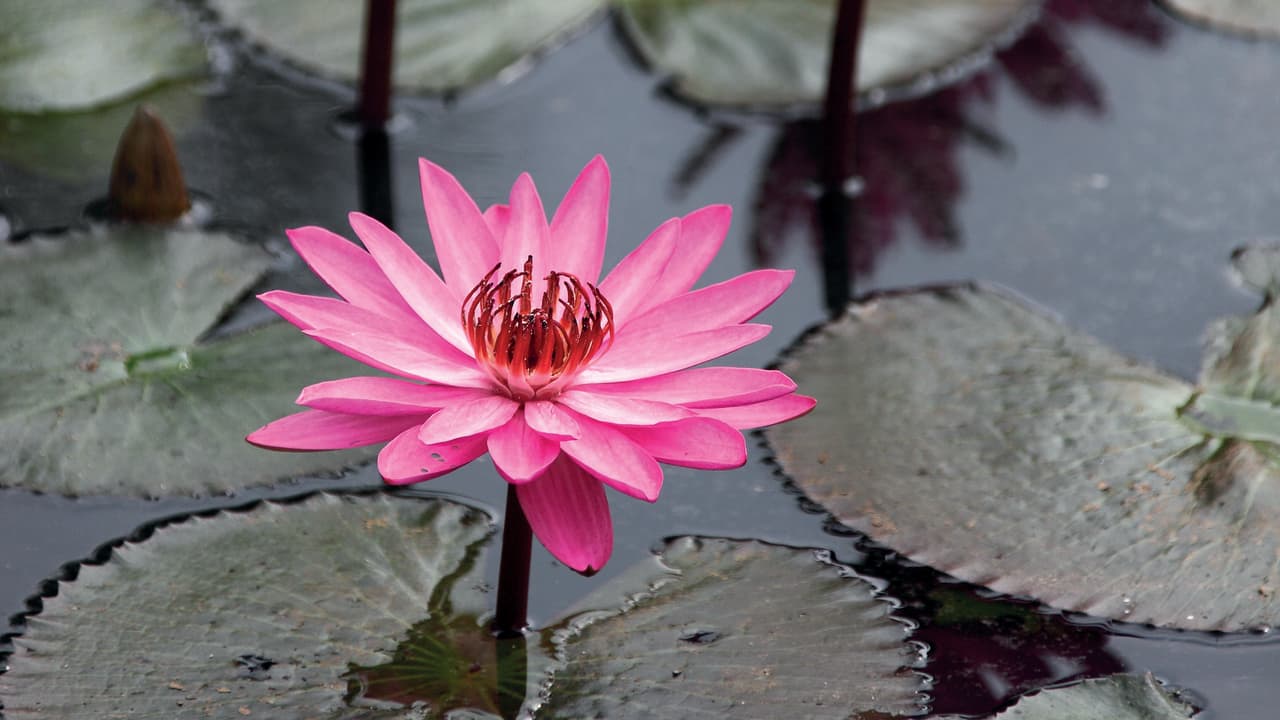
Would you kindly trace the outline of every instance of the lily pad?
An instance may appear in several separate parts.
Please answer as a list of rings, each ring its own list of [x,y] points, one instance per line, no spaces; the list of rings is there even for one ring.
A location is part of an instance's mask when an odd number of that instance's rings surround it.
[[[398,3],[394,63],[395,85],[406,89],[433,92],[456,91],[490,80],[537,52],[556,43],[603,7],[606,0],[402,0]],[[223,22],[243,32],[247,37],[305,69],[351,82],[358,76],[365,3],[330,0],[319,5],[313,0],[208,0]]]
[[[266,270],[272,258],[262,250],[221,233],[116,225],[52,236],[38,236],[0,248],[0,388],[0,485],[73,495],[108,493],[151,495],[213,493],[318,471],[339,469],[369,456],[365,449],[332,456],[268,453],[245,444],[245,433],[292,409],[297,386],[360,372],[362,367],[298,335],[282,323],[227,338],[199,340]]]
[[[1041,691],[1024,698],[1011,708],[994,716],[993,720],[1091,720],[1097,718],[1112,720],[1183,720],[1194,717],[1197,711],[1174,693],[1160,685],[1150,674],[1142,675],[1118,675],[1089,680],[1066,687]],[[962,720],[957,716],[949,716],[938,720]]]
[[[1280,6],[1269,0],[1163,0],[1166,5],[1176,14],[1191,20],[1247,35],[1280,36]]]
[[[976,584],[1098,616],[1188,629],[1238,631],[1280,623],[1280,582],[1273,561],[1280,551],[1280,453],[1271,440],[1277,395],[1254,391],[1275,386],[1276,362],[1263,350],[1278,336],[1270,301],[1253,320],[1222,326],[1237,333],[1212,347],[1203,390],[1130,360],[1002,291],[965,286],[876,297],[851,306],[845,317],[815,332],[798,346],[783,367],[807,393],[824,398],[813,414],[767,431],[783,467],[805,493],[850,526],[922,563]]]
[[[150,539],[120,545],[104,564],[82,566],[74,580],[63,581],[14,642],[9,671],[0,677],[0,698],[7,718],[245,718],[423,718],[425,709],[366,698],[368,668],[405,657],[405,644],[431,624],[453,630],[434,637],[452,639],[465,635],[477,646],[494,639],[478,618],[485,606],[477,556],[493,529],[484,513],[452,502],[383,495],[343,496],[320,494],[294,504],[263,503],[251,510],[225,512],[158,529]],[[473,676],[467,647],[433,655],[467,663],[455,676]],[[455,706],[440,700],[431,706],[439,713]]]
[[[132,102],[120,103],[86,112],[31,115],[20,113],[0,113],[0,159],[22,168],[28,172],[66,181],[93,180],[100,184],[110,173],[113,156],[121,135],[140,105],[148,108],[178,134],[195,125],[204,109],[204,97],[189,84],[178,83],[165,85],[140,95]]]
[[[885,714],[919,714],[924,678],[908,669],[919,657],[906,641],[907,627],[889,617],[892,606],[876,597],[872,586],[806,551],[749,542],[680,538],[669,543],[660,558],[598,593],[596,607],[603,607],[608,599],[638,593],[622,610],[588,612],[573,619],[559,634],[561,667],[555,671],[547,703],[539,718],[722,717],[885,718]]]
[[[736,2],[691,2],[687,0],[617,0],[623,26],[646,62],[671,77],[674,92],[696,103],[748,107],[782,106],[819,103],[825,93],[836,4],[835,0],[743,0]],[[898,88],[934,79],[986,55],[1032,11],[1036,4],[1027,0],[867,0],[856,82],[857,91]]]
[[[184,18],[170,4],[153,0],[113,0],[109,2],[78,3],[41,0],[0,0],[0,16],[5,19],[0,31],[0,109],[30,113],[84,109],[106,104],[163,82],[199,76],[206,71],[207,55],[203,42],[193,34]]]

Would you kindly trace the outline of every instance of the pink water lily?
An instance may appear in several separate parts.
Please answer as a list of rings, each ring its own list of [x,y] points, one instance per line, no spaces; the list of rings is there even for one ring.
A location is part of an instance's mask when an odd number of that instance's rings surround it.
[[[522,174],[512,188],[509,203],[481,211],[451,173],[423,159],[420,164],[424,205],[442,276],[437,274],[391,230],[359,212],[349,219],[364,248],[316,226],[288,232],[295,250],[342,299],[273,291],[259,296],[263,302],[315,340],[390,375],[346,378],[307,386],[296,401],[307,410],[270,423],[247,436],[250,443],[279,450],[333,450],[386,442],[378,457],[378,469],[386,482],[398,485],[433,479],[488,453],[499,473],[513,486],[535,535],[557,559],[583,573],[600,569],[612,553],[612,527],[604,486],[653,503],[664,481],[661,463],[703,469],[735,468],[747,461],[743,431],[798,417],[812,408],[815,400],[795,394],[795,383],[779,371],[730,367],[694,367],[765,337],[771,327],[747,322],[774,301],[791,283],[793,271],[759,270],[695,290],[691,289],[722,244],[732,215],[728,206],[710,206],[663,223],[604,278],[598,281],[605,251],[610,178],[606,162],[598,156],[583,169],[549,223],[532,179]]]

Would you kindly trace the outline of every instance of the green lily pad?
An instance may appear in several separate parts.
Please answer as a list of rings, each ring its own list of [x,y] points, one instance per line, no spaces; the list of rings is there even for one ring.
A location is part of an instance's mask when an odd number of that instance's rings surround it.
[[[1189,629],[1235,631],[1280,624],[1280,580],[1273,563],[1280,549],[1280,456],[1276,446],[1277,364],[1270,348],[1278,330],[1270,301],[1248,322],[1219,324],[1201,389],[1125,358],[997,289],[967,286],[883,296],[852,305],[846,316],[807,337],[783,366],[805,392],[824,399],[807,417],[766,431],[784,469],[810,498],[824,506],[840,521],[918,561],[970,582],[1096,616]]]
[[[95,180],[101,187],[110,173],[114,154],[122,133],[140,104],[148,107],[177,134],[195,126],[204,108],[204,97],[189,84],[178,83],[165,85],[138,96],[135,102],[120,103],[82,113],[30,114],[0,112],[0,159],[24,169],[28,172],[66,181]]]
[[[1022,699],[1011,708],[994,716],[993,720],[1093,720],[1103,718],[1110,720],[1183,720],[1194,717],[1196,710],[1177,695],[1159,684],[1150,674],[1140,675],[1118,675],[1088,680],[1066,687],[1040,691]],[[955,716],[948,716],[938,720],[961,720]]]
[[[62,582],[14,642],[9,671],[0,677],[0,698],[7,718],[193,718],[424,718],[426,709],[380,697],[386,666],[400,662],[441,672],[434,687],[443,694],[428,700],[435,713],[471,705],[479,679],[493,677],[483,663],[498,654],[490,631],[479,619],[486,606],[477,559],[493,528],[484,513],[450,502],[383,495],[345,496],[321,494],[293,504],[263,503],[248,511],[224,512],[161,528],[147,540],[122,544],[104,564],[81,566],[76,579]]]
[[[110,103],[166,81],[199,76],[205,72],[207,55],[203,42],[192,33],[183,17],[170,4],[153,0],[113,0],[109,2],[82,3],[41,0],[0,0],[0,16],[5,19],[0,31],[0,109],[30,113],[84,109]]]
[[[362,366],[313,342],[282,323],[227,338],[199,340],[266,270],[272,258],[263,250],[220,233],[120,225],[34,238],[0,248],[0,388],[0,485],[73,495],[100,493],[159,495],[221,492],[308,473],[340,469],[370,456],[366,449],[331,455],[263,452],[244,443],[244,435],[268,421],[293,411],[297,388],[308,383],[362,372]]]
[[[907,642],[907,627],[889,617],[892,606],[877,598],[871,585],[806,551],[749,542],[682,538],[669,542],[660,559],[640,567],[584,604],[588,607],[607,607],[609,598],[632,597],[622,610],[584,612],[557,632],[561,665],[554,673],[549,698],[537,716],[553,718],[609,717],[873,718],[919,713],[924,678],[908,669],[919,657]]]
[[[671,77],[674,92],[689,100],[704,104],[755,107],[819,104],[825,93],[836,4],[833,0],[740,0],[736,2],[691,2],[687,0],[618,0],[623,27],[648,63]],[[867,0],[855,87],[860,93],[876,88],[898,88],[933,79],[984,55],[1037,5],[1026,0]]]
[[[463,89],[492,79],[531,55],[552,45],[603,7],[606,0],[402,0],[398,3],[394,63],[395,84],[404,89],[433,92],[445,92]],[[208,0],[223,22],[242,31],[248,38],[307,70],[352,82],[358,75],[365,3],[331,0],[318,4],[312,0]]]
[[[1164,4],[1176,14],[1193,21],[1248,35],[1280,36],[1280,6],[1269,0],[1163,0]]]

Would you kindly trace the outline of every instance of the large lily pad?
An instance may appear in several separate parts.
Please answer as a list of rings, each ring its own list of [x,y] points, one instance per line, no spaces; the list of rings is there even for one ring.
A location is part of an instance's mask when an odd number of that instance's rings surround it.
[[[439,92],[462,89],[491,79],[536,52],[553,44],[604,6],[605,0],[402,0],[398,3],[394,62],[395,84],[406,89]],[[329,0],[319,4],[313,0],[208,0],[224,22],[242,31],[247,37],[305,68],[346,81],[356,79],[359,68],[365,2]]]
[[[1228,30],[1248,35],[1280,36],[1280,5],[1269,0],[1162,0],[1166,5],[1177,14],[1197,22],[1201,22]]]
[[[338,469],[369,456],[360,450],[335,455],[268,453],[245,444],[244,435],[269,420],[292,411],[296,388],[311,382],[359,373],[362,367],[279,324],[228,338],[199,341],[234,301],[264,273],[271,259],[263,250],[218,233],[114,225],[26,241],[0,248],[0,413],[0,484],[63,494],[116,493],[155,495],[219,492],[307,473]]]
[[[676,93],[697,103],[754,107],[817,103],[825,93],[836,4],[835,0],[740,0],[736,2],[691,2],[687,0],[618,0],[623,26],[647,62],[670,76]],[[1035,5],[1027,0],[868,0],[858,62],[857,90],[903,87],[945,74],[988,53]]]
[[[205,71],[207,58],[203,43],[189,29],[186,22],[171,5],[157,0],[117,0],[89,3],[42,0],[0,0],[0,17],[5,18],[0,30],[0,109],[32,113],[81,109],[102,105],[165,81],[198,76]]]
[[[890,605],[876,598],[871,585],[804,551],[751,542],[681,538],[668,543],[660,561],[640,568],[595,597],[613,599],[628,593],[633,599],[620,611],[587,612],[560,631],[562,667],[554,673],[550,696],[538,717],[572,718],[605,717],[882,718],[885,714],[918,714],[923,677],[903,667],[912,666],[918,655],[906,642],[907,628],[889,617]]]
[[[1041,691],[1022,699],[1011,708],[994,716],[993,720],[1091,720],[1105,718],[1109,720],[1185,720],[1194,716],[1197,711],[1177,695],[1159,684],[1151,675],[1118,675],[1088,680],[1071,686]],[[961,720],[958,716],[948,716],[938,720]]]
[[[226,512],[159,529],[149,540],[122,544],[105,564],[82,566],[75,580],[62,582],[15,642],[8,673],[0,676],[0,699],[10,720],[30,718],[245,718],[423,718],[426,710],[367,696],[370,669],[412,656],[415,637],[430,636],[450,652],[428,652],[433,658],[466,663],[437,687],[459,689],[485,673],[467,671],[485,657],[468,657],[478,646],[495,644],[479,617],[485,607],[477,556],[493,526],[481,512],[450,502],[379,495],[356,497],[318,495],[297,504],[263,504],[248,512]],[[439,713],[460,705],[432,698],[430,707]],[[466,636],[473,647],[447,642]]]
[[[1280,476],[1275,438],[1277,357],[1269,348],[1280,335],[1270,299],[1254,319],[1220,327],[1230,334],[1213,344],[1202,390],[1123,357],[1003,292],[983,287],[958,287],[878,297],[852,306],[846,316],[806,338],[783,367],[808,392],[824,399],[811,415],[768,431],[782,465],[804,492],[844,522],[916,560],[970,582],[1094,615],[1189,629],[1236,631],[1279,624]],[[1263,274],[1264,253],[1242,256],[1247,275]]]

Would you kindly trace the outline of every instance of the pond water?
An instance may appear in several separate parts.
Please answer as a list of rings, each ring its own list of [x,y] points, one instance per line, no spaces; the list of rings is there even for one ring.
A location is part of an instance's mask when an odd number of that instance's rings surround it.
[[[1280,44],[1249,41],[1181,23],[1145,2],[1051,1],[1046,15],[979,74],[939,93],[860,114],[859,156],[868,189],[859,206],[867,216],[849,247],[855,293],[974,279],[1010,287],[1127,354],[1191,379],[1198,371],[1203,330],[1212,319],[1252,311],[1257,298],[1234,285],[1227,271],[1230,251],[1240,244],[1280,239],[1279,96],[1271,85],[1280,67]],[[706,281],[721,280],[762,264],[798,270],[793,288],[760,318],[775,327],[771,337],[726,359],[736,365],[765,367],[805,330],[826,317],[806,148],[807,124],[696,111],[667,99],[654,76],[638,66],[609,22],[579,34],[508,85],[491,84],[451,101],[398,97],[388,165],[362,174],[358,147],[337,130],[336,116],[353,102],[350,89],[313,79],[238,47],[234,67],[175,132],[188,181],[208,202],[216,222],[281,242],[284,228],[315,224],[343,231],[346,212],[373,203],[363,187],[389,186],[393,226],[417,249],[429,248],[417,188],[417,158],[423,155],[454,172],[482,206],[505,198],[512,179],[527,169],[547,198],[558,198],[587,159],[601,152],[614,170],[608,265],[618,260],[662,220],[714,202],[734,205],[735,225]],[[1209,718],[1262,717],[1279,703],[1280,644],[1267,635],[1223,636],[1111,624],[996,598],[902,562],[842,531],[785,484],[757,437],[745,468],[717,474],[670,468],[662,497],[653,505],[612,497],[616,538],[613,560],[597,577],[579,578],[536,547],[530,614],[543,622],[647,554],[664,537],[685,534],[753,538],[830,550],[838,560],[882,581],[930,648],[926,672],[935,678],[933,710],[974,715],[993,711],[1030,688],[1126,669],[1153,672],[1167,682],[1191,689]],[[0,612],[17,613],[62,564],[90,556],[99,545],[163,517],[331,487],[368,487],[379,480],[366,468],[339,479],[316,479],[214,499],[147,501],[113,498],[69,499],[0,490]],[[0,226],[21,231],[72,224],[105,188],[111,152],[84,152],[79,173],[49,175],[0,159]],[[499,513],[505,488],[485,460],[428,484]],[[280,268],[261,287],[322,292],[316,280],[297,262]],[[270,313],[250,300],[229,319],[225,332],[265,320]],[[933,621],[947,602],[972,610],[963,622]],[[496,579],[496,543],[488,572]]]

